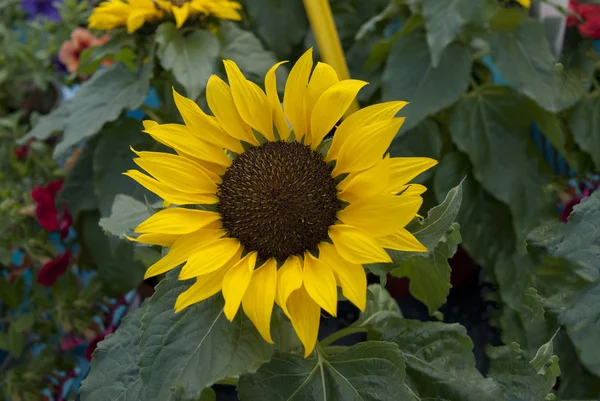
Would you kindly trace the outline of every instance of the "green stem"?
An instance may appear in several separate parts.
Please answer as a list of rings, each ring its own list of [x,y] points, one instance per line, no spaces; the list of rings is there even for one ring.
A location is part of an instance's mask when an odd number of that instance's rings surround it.
[[[224,378],[224,379],[217,381],[216,385],[217,384],[222,385],[226,385],[237,386],[238,380],[237,378]]]
[[[147,106],[142,105],[140,108],[149,118],[160,124],[162,123],[162,119],[154,110]]]
[[[367,328],[359,327],[355,327],[349,326],[334,333],[330,335],[321,341],[320,345],[324,347],[327,346],[343,337],[356,333],[367,332]]]

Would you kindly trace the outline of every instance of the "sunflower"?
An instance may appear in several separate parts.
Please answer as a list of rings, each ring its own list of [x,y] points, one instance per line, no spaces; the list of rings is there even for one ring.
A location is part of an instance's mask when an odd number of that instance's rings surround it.
[[[88,20],[88,27],[92,29],[105,30],[110,30],[126,24],[128,33],[136,32],[146,22],[155,22],[161,20],[167,15],[173,15],[178,28],[183,25],[190,15],[199,15],[231,20],[240,20],[241,16],[239,12],[241,5],[235,1],[227,0],[120,0],[106,0],[94,9]]]
[[[321,309],[336,317],[339,285],[344,296],[363,311],[366,304],[367,282],[363,264],[392,262],[385,249],[415,252],[428,251],[405,227],[414,218],[422,203],[423,186],[407,182],[438,162],[428,158],[392,158],[384,154],[405,119],[394,117],[407,102],[397,101],[369,106],[351,115],[336,126],[365,82],[358,80],[339,80],[333,68],[320,62],[313,70],[312,48],[293,65],[286,83],[282,108],[276,88],[276,64],[266,73],[265,81],[266,93],[257,85],[247,80],[233,61],[224,60],[229,85],[213,74],[207,84],[206,97],[213,116],[205,114],[196,103],[174,92],[174,98],[185,124],[158,124],[152,121],[144,121],[145,132],[161,143],[176,150],[176,154],[132,150],[139,156],[133,161],[150,175],[134,169],[124,173],[174,206],[161,210],[136,227],[137,242],[170,247],[169,252],[147,270],[146,277],[156,276],[184,264],[178,276],[180,280],[196,279],[195,283],[178,297],[174,310],[179,311],[221,291],[225,300],[224,315],[231,321],[241,307],[265,340],[271,343],[270,324],[274,303],[288,316],[308,355],[313,351],[317,338]],[[333,131],[333,140],[324,140]]]

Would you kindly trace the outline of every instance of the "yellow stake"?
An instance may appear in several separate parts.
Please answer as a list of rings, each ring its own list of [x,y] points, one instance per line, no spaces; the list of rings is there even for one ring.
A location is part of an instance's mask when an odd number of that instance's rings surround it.
[[[312,28],[316,39],[320,54],[324,62],[332,66],[337,73],[341,81],[350,78],[348,69],[341,44],[328,0],[304,0],[304,5]],[[347,115],[358,110],[359,108],[358,102],[355,100],[348,110]]]

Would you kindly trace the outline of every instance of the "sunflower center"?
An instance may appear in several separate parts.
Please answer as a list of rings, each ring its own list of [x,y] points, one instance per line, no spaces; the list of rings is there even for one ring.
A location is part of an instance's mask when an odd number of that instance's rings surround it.
[[[284,260],[291,255],[302,255],[304,251],[315,249],[318,243],[328,238],[328,228],[335,223],[337,212],[342,208],[337,196],[336,184],[331,175],[332,167],[325,163],[320,153],[314,151],[309,147],[296,142],[280,142],[267,143],[249,150],[238,156],[224,174],[217,195],[219,199],[217,208],[222,217],[223,227],[230,236],[238,239],[247,250],[258,252],[259,256],[265,260],[271,257]]]

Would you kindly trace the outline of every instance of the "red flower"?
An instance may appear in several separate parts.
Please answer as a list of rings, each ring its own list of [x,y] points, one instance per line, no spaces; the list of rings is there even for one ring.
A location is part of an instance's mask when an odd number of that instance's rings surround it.
[[[70,252],[66,251],[66,252],[57,258],[50,261],[46,263],[38,273],[37,279],[38,283],[46,287],[52,286],[58,278],[64,274],[68,268],[70,263],[71,256]]]
[[[570,10],[577,14],[582,18],[583,22],[581,22],[576,16],[569,16],[567,22],[567,26],[577,26],[582,36],[593,39],[600,39],[600,5],[596,4],[585,4],[579,5],[579,0],[571,0],[569,7]]]
[[[112,328],[107,329],[105,332],[98,335],[93,339],[89,342],[85,352],[87,360],[91,362],[94,351],[97,347],[98,343],[104,340],[107,335],[112,333],[114,332],[114,328],[110,327]]]
[[[56,197],[63,184],[63,180],[58,180],[50,183],[46,187],[36,186],[32,192],[31,195],[36,204],[35,214],[38,221],[43,228],[49,231],[56,231],[60,229],[61,238],[66,238],[68,234],[68,230],[72,223],[72,217],[64,207],[59,220],[59,212],[56,206]]]

